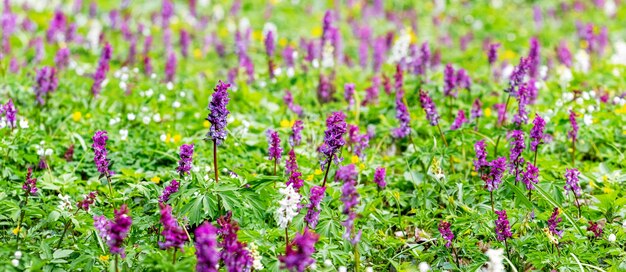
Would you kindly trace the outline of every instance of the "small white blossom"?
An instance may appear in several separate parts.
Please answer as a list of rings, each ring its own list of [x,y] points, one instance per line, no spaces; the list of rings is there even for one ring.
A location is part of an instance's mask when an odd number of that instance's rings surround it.
[[[14,257],[17,259],[21,259],[22,255],[22,252],[18,250],[18,252],[17,250],[14,254]]]
[[[136,115],[134,113],[131,113],[127,114],[127,119],[130,121],[134,121],[136,119]]]
[[[347,272],[347,267],[343,266],[341,266],[338,268],[338,272]]]
[[[142,119],[143,123],[147,125],[148,124],[149,124],[151,120],[150,116],[144,116]]]
[[[430,268],[429,264],[425,262],[421,262],[419,265],[419,268],[420,272],[426,272],[430,270]]]
[[[299,193],[295,191],[291,185],[284,188],[279,189],[279,193],[284,196],[282,200],[279,201],[280,207],[276,210],[275,217],[277,223],[280,228],[286,228],[288,225],[298,213],[298,206],[300,202],[301,197]]]
[[[592,115],[590,114],[585,114],[583,118],[583,120],[584,124],[588,126],[593,124],[593,122]]]
[[[13,259],[11,262],[13,266],[17,267],[18,265],[19,267],[19,260],[17,259]]]
[[[60,211],[71,211],[73,207],[72,201],[69,195],[63,195],[59,194],[58,196],[60,200],[58,207]]]
[[[248,245],[248,249],[250,253],[250,254],[253,258],[253,268],[256,270],[260,270],[264,269],[264,267],[261,261],[262,260],[262,256],[260,254],[258,250],[258,246],[254,243],[253,242]]]
[[[616,235],[612,233],[612,235],[611,233],[608,237],[608,241],[611,243],[614,243],[616,240]]]
[[[588,52],[587,54],[584,50],[580,50],[574,55],[575,62],[574,66],[577,70],[581,72],[586,73],[589,71],[590,67],[590,58]]]
[[[325,259],[324,262],[324,266],[329,267],[333,266],[333,264],[331,260],[329,259]]]
[[[153,118],[154,122],[161,122],[161,117],[159,113],[157,113],[153,115]]]
[[[334,65],[334,48],[331,43],[328,41],[324,44],[322,52],[322,60],[321,65],[326,68],[333,67]]]
[[[154,93],[155,92],[151,89],[147,89],[149,90],[145,91],[145,96],[147,97],[151,97]]]
[[[166,96],[162,94],[160,94],[158,98],[158,101],[161,102],[166,100]]]
[[[160,137],[160,140],[164,142],[165,142],[167,138],[167,135],[166,134],[162,134]]]
[[[174,86],[172,82],[168,82],[166,85],[166,87],[168,90],[172,90]]]
[[[503,264],[504,256],[503,257],[504,251],[503,249],[488,249],[486,253],[485,254],[489,259],[488,263],[487,264],[487,268],[482,271],[492,272],[496,272],[505,271],[505,268]]]
[[[182,104],[178,101],[174,101],[172,104],[172,107],[175,108],[179,108],[181,105]]]
[[[387,63],[397,63],[401,61],[408,56],[409,50],[409,46],[411,41],[410,28],[405,28],[401,33],[399,37],[392,46],[390,56]]]
[[[21,118],[19,122],[19,126],[22,130],[23,129],[29,128],[29,124],[27,119]]]
[[[125,141],[127,140],[128,134],[128,130],[126,129],[122,129],[119,131],[120,135],[120,140]]]

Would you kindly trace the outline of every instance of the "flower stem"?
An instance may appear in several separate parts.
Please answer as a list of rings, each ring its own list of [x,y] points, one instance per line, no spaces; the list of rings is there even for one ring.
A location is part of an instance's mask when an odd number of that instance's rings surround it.
[[[356,244],[354,244],[354,271],[357,272],[359,271],[360,265],[360,257],[358,247],[358,243]]]
[[[504,240],[505,248],[507,256],[507,258],[510,259],[508,260],[512,262],[509,251],[508,244],[505,238]]]
[[[460,267],[459,258],[455,247],[454,246],[453,244],[452,247],[452,253],[454,256],[455,261],[458,268],[460,269]]]
[[[174,263],[175,265],[176,261],[177,248],[174,248],[172,262],[173,265]]]
[[[217,145],[216,140],[213,140],[214,146],[213,144],[214,149],[213,147],[214,154],[213,152],[214,169],[215,175],[214,173],[215,179],[215,181],[217,184],[219,176],[218,175],[218,170],[217,153]]]
[[[119,255],[115,254],[114,264],[115,270],[115,272],[118,272],[119,271],[118,266],[118,256]]]
[[[20,216],[20,217],[18,221],[16,237],[16,251],[19,250],[20,233],[21,229],[21,224],[23,223],[23,219],[25,215],[25,210],[24,210],[28,202],[28,191],[25,196],[26,196],[23,206],[21,207]]]
[[[572,140],[572,167],[575,167],[575,159],[576,147],[575,142],[576,141]]]
[[[287,248],[289,247],[289,241],[288,228],[288,224],[285,228],[285,249],[287,252]]]
[[[578,209],[578,218],[581,218],[581,210],[580,203],[578,199],[577,195],[572,188],[572,191],[576,201],[576,205]]]
[[[327,181],[327,178],[329,171],[332,159],[332,153],[331,156],[329,156],[327,165],[326,166],[327,169],[326,170],[323,181],[322,186],[323,187],[325,188],[325,185]]]
[[[70,225],[69,223],[70,221],[69,219],[65,224],[64,230],[60,239],[58,243],[57,244],[56,248],[58,249],[60,247]]]
[[[277,172],[277,160],[279,159],[275,158],[274,163],[274,176],[276,176]]]
[[[490,191],[490,196],[491,202],[492,212],[496,213],[495,212],[495,208],[494,204],[493,191]]]

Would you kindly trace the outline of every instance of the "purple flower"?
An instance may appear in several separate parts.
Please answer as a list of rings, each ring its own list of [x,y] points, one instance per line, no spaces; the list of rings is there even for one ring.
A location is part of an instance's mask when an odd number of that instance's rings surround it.
[[[599,55],[603,55],[608,44],[609,43],[608,38],[608,30],[606,26],[605,26],[601,28],[600,32],[595,38],[595,40],[597,44],[598,50],[597,50]]]
[[[485,143],[485,140],[481,140],[477,142],[476,142],[474,146],[475,151],[476,155],[476,160],[473,161],[474,165],[474,168],[476,172],[481,172],[482,167],[486,167],[490,166],[486,159],[487,155]]]
[[[574,143],[577,139],[578,133],[579,128],[576,119],[576,113],[572,110],[570,110],[569,113],[569,119],[572,129],[568,132],[568,136]]]
[[[563,233],[563,230],[558,230],[558,225],[562,220],[562,218],[558,217],[560,212],[559,208],[555,207],[550,217],[547,221],[549,230],[553,235],[557,235],[558,237],[562,237]]]
[[[362,105],[364,106],[370,103],[378,102],[380,83],[381,85],[380,79],[381,78],[377,76],[373,76],[372,79],[372,85],[365,89],[366,94],[364,100],[363,98]]]
[[[476,98],[473,103],[472,106],[470,113],[470,115],[471,119],[475,120],[481,117],[482,117],[482,103],[480,99],[481,98]]]
[[[301,106],[294,103],[294,101],[292,93],[288,90],[286,90],[284,95],[283,98],[284,103],[286,104],[289,110],[290,110],[299,116],[302,116],[303,113],[302,108]]]
[[[270,30],[271,31],[267,31],[264,42],[267,56],[271,58],[272,57],[274,56],[275,46],[275,42],[274,33]]]
[[[404,91],[396,91],[396,117],[399,121],[400,125],[399,127],[392,130],[392,137],[400,139],[404,138],[410,134],[410,114],[404,101]]]
[[[435,105],[432,100],[429,96],[427,92],[423,90],[420,90],[420,96],[419,98],[421,107],[423,108],[427,116],[427,120],[428,120],[431,126],[437,126],[439,121],[439,116],[436,109]]]
[[[537,151],[537,147],[542,143],[542,139],[544,138],[544,134],[545,122],[543,118],[537,114],[534,120],[533,121],[533,126],[530,132],[531,143],[530,146],[531,151]]]
[[[581,189],[579,186],[579,177],[580,173],[577,168],[574,168],[570,169],[566,169],[565,175],[566,183],[564,187],[567,195],[569,191],[572,191],[576,196],[580,196],[581,194]]]
[[[376,73],[380,72],[381,67],[384,62],[386,48],[386,44],[384,36],[379,38],[375,39],[373,43],[373,51],[372,58],[373,62],[372,64],[373,72]]]
[[[171,195],[179,191],[179,184],[176,180],[172,180],[169,186],[166,186],[162,194],[159,198],[159,202],[162,203],[169,201]]]
[[[452,68],[452,64],[449,63],[445,66],[444,71],[444,94],[446,97],[450,96],[456,98],[458,94],[455,90],[456,79],[455,76],[455,71],[453,67]]]
[[[507,215],[505,210],[501,210],[503,211],[495,211],[495,212],[498,216],[497,220],[495,222],[495,230],[497,237],[498,241],[504,241],[508,238],[511,238],[512,236]]]
[[[177,64],[177,60],[175,52],[171,52],[170,51],[165,64],[165,80],[168,82],[173,82],[176,71]]]
[[[416,69],[416,73],[422,75],[424,75],[429,66],[430,60],[432,56],[428,42],[424,42],[420,47],[420,54],[417,62]]]
[[[53,17],[48,26],[46,33],[46,39],[49,44],[56,41],[62,40],[64,34],[66,30],[67,19],[64,13],[58,8],[55,12]]]
[[[267,131],[268,143],[269,143],[268,154],[268,160],[275,160],[279,162],[282,155],[281,141],[279,136],[277,132],[271,129]]]
[[[253,259],[249,251],[245,248],[245,244],[238,241],[237,232],[239,227],[236,221],[232,220],[232,212],[230,211],[225,215],[217,219],[220,228],[217,233],[221,234],[222,238],[220,258],[223,260],[226,271],[231,272],[248,271],[252,265]]]
[[[346,116],[343,112],[339,111],[340,112],[334,112],[327,118],[326,123],[327,128],[324,133],[324,143],[318,148],[318,152],[319,152],[323,155],[323,159],[321,163],[322,170],[332,161],[334,161],[337,163],[341,160],[338,156],[338,151],[345,145],[345,141],[343,137],[347,130],[347,125],[345,121]]]
[[[364,154],[363,152],[369,145],[369,137],[366,132],[366,134],[359,134],[359,127],[356,125],[348,125],[348,142],[351,149],[354,154],[362,158]]]
[[[526,147],[524,137],[524,132],[520,130],[513,130],[509,136],[510,142],[510,146],[509,169],[511,173],[515,173],[516,180],[519,180],[519,176],[520,172],[519,171],[520,167],[523,167],[524,159],[522,156],[522,152]]]
[[[516,99],[517,99],[518,103],[518,111],[513,118],[513,122],[519,127],[527,123],[528,119],[528,114],[526,109],[529,99],[529,83],[524,83],[519,87]]]
[[[386,177],[386,169],[383,167],[377,167],[374,174],[374,183],[376,183],[379,187],[380,189],[384,189],[386,186],[385,175]]]
[[[109,67],[112,56],[112,49],[109,43],[106,43],[102,51],[101,57],[100,57],[97,69],[93,76],[94,81],[91,90],[92,94],[96,97],[100,93],[102,88],[102,84],[104,81],[109,70]]]
[[[147,76],[151,75],[153,72],[153,70],[150,57],[147,55],[145,56],[144,57],[143,62],[144,74]]]
[[[288,45],[283,49],[282,56],[283,54],[283,60],[285,61],[285,65],[290,69],[293,69],[295,65],[294,50],[292,46]]]
[[[532,190],[534,189],[534,185],[538,183],[539,171],[539,170],[536,166],[529,162],[527,162],[527,165],[526,170],[522,175],[522,182],[526,185],[526,189],[528,190]]]
[[[488,191],[492,192],[497,189],[502,182],[502,177],[506,169],[506,160],[504,157],[500,157],[490,162],[489,163],[489,173],[483,173],[481,177],[485,182],[485,186]]]
[[[505,91],[511,94],[511,96],[516,97],[517,95],[517,88],[521,85],[523,81],[525,76],[530,68],[531,62],[530,58],[525,58],[521,57],[518,65],[514,69],[510,76],[509,85],[508,89]]]
[[[572,55],[565,41],[561,41],[559,45],[556,50],[557,52],[557,57],[559,61],[560,62],[567,67],[571,67],[572,65]]]
[[[293,125],[292,128],[292,132],[288,139],[289,143],[290,146],[294,147],[299,145],[301,141],[301,133],[304,127],[303,126],[303,121],[301,120],[296,120]]]
[[[354,221],[357,215],[355,209],[359,202],[360,195],[356,189],[358,173],[353,163],[349,165],[338,168],[335,178],[336,181],[343,181],[341,200],[343,203],[343,213],[349,217],[341,224],[346,228],[346,232],[344,233],[343,238],[349,240],[354,245],[358,242],[360,234],[352,235],[354,228]]]
[[[215,141],[217,145],[221,145],[222,142],[226,139],[227,135],[227,131],[225,130],[227,123],[226,119],[229,113],[230,113],[226,107],[229,101],[228,93],[228,89],[230,86],[230,84],[224,83],[220,80],[214,89],[211,102],[210,101],[209,108],[210,112],[206,120],[208,120],[211,124],[210,130],[207,135],[207,139]]]
[[[180,41],[181,53],[184,59],[188,57],[188,49],[191,42],[191,38],[190,33],[183,29],[180,32]]]
[[[323,103],[325,103],[329,102],[333,100],[333,95],[335,92],[335,88],[332,83],[330,77],[320,73],[317,91],[318,100]]]
[[[286,161],[286,172],[289,176],[289,178],[287,182],[286,183],[287,187],[291,185],[294,190],[298,192],[303,185],[304,181],[301,178],[302,174],[298,171],[298,166],[295,152],[292,148],[288,153],[288,157]]]
[[[0,112],[4,112],[4,114],[7,120],[9,127],[14,128],[16,127],[16,116],[17,110],[12,100],[13,99],[9,99],[7,103],[3,106]]]
[[[288,157],[285,164],[285,171],[288,175],[299,170],[297,169],[299,168],[297,163],[295,151],[292,148],[288,153]]]
[[[38,70],[37,69],[36,77],[36,81],[37,85],[34,87],[38,103],[41,105],[45,104],[44,98],[48,96],[48,95],[56,90],[58,86],[58,79],[56,73],[56,69],[53,67],[45,66]]]
[[[602,236],[603,230],[602,225],[601,227],[598,223],[591,221],[589,221],[589,227],[586,229],[594,234],[595,238],[598,238]]]
[[[394,79],[395,83],[394,87],[397,94],[400,93],[404,96],[403,81],[403,72],[402,68],[399,63],[397,66],[396,64],[396,71],[394,75]]]
[[[285,254],[278,257],[282,264],[281,269],[285,269],[292,271],[304,272],[309,266],[316,262],[311,256],[315,251],[315,245],[319,238],[319,235],[307,229],[306,228],[302,234],[297,233],[293,241],[287,246]]]
[[[98,170],[102,176],[107,176],[110,174],[108,166],[109,162],[107,156],[106,141],[108,140],[107,131],[96,131],[92,139],[93,141],[92,147],[94,151],[94,161],[96,165]]]
[[[94,204],[95,200],[97,196],[97,192],[95,191],[93,191],[89,193],[89,194],[85,196],[83,200],[77,202],[77,205],[78,209],[81,209],[88,213],[90,206],[90,205]]]
[[[334,31],[333,22],[333,18],[330,10],[327,10],[324,15],[323,22],[322,32],[321,43],[321,47],[325,46],[324,45],[327,41],[332,40],[332,36]]]
[[[185,174],[189,175],[191,169],[193,157],[194,149],[194,144],[184,144],[180,146],[180,150],[179,157],[180,155],[179,166],[177,167],[177,171],[181,177]]]
[[[162,5],[161,15],[162,19],[162,26],[163,28],[167,28],[169,26],[169,22],[171,18],[174,14],[174,4],[172,1],[168,0],[163,0]]]
[[[345,99],[348,103],[350,107],[354,105],[354,101],[355,85],[352,83],[348,83],[344,85],[345,94],[344,92],[344,95]]]
[[[22,187],[26,194],[34,195],[36,194],[38,189],[37,189],[36,185],[37,179],[32,176],[33,169],[32,168],[28,168],[26,179]]]
[[[498,52],[500,45],[499,43],[491,43],[490,45],[489,43],[487,55],[488,57],[488,62],[491,66],[492,65],[497,61],[498,57]]]
[[[533,78],[537,78],[538,76],[539,71],[539,67],[541,63],[540,54],[540,47],[538,39],[536,37],[532,37],[530,41],[530,46],[528,58],[529,62],[528,72],[530,77]]]
[[[54,61],[55,65],[60,69],[62,69],[66,68],[69,64],[70,51],[69,48],[65,47],[66,48],[60,48],[57,52],[55,56]]]
[[[466,70],[462,68],[457,69],[456,77],[455,81],[456,79],[455,85],[459,88],[467,90],[471,90],[471,79],[468,74]]]
[[[506,105],[503,103],[498,103],[493,106],[497,113],[498,121],[497,121],[499,126],[503,125],[506,122],[507,118]]]
[[[195,252],[197,259],[196,271],[217,272],[220,259],[218,248],[217,235],[218,229],[208,222],[205,222],[195,230]]]
[[[314,186],[310,188],[309,203],[307,206],[307,213],[304,219],[306,222],[308,227],[314,230],[318,222],[319,215],[321,211],[321,202],[325,195],[325,191],[326,187],[318,186]]]
[[[97,230],[101,238],[106,241],[112,254],[120,254],[122,258],[125,258],[125,252],[123,247],[124,240],[127,236],[132,224],[132,217],[131,219],[126,203],[118,209],[114,210],[114,220],[109,220],[104,216],[94,216],[94,226]]]
[[[451,225],[450,223],[445,221],[441,221],[438,227],[438,229],[442,237],[447,241],[445,245],[448,249],[452,246],[452,242],[455,237],[451,230],[450,229]]]
[[[450,128],[452,130],[456,130],[460,128],[464,123],[468,123],[469,122],[466,118],[465,113],[463,110],[459,110],[455,119],[453,123]]]
[[[160,203],[160,212],[161,216],[160,221],[163,226],[163,230],[160,235],[164,235],[165,241],[157,243],[161,249],[177,248],[182,251],[184,243],[187,241],[187,237],[186,233],[178,224],[178,223],[172,214],[172,207],[166,204]]]

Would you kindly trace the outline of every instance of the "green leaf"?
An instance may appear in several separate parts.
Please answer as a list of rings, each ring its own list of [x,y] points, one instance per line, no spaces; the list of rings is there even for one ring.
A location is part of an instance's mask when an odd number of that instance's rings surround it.
[[[533,208],[534,205],[530,201],[525,195],[523,191],[517,186],[514,185],[514,184],[507,180],[503,183],[514,192],[516,196],[516,201],[518,200],[527,207],[529,208]]]
[[[62,259],[68,257],[72,252],[73,254],[74,250],[64,249],[58,249],[60,250],[56,250],[53,254],[53,258],[56,259]]]

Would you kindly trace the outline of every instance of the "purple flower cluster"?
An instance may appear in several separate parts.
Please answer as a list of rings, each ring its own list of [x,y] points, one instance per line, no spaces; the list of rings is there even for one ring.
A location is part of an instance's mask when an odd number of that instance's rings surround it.
[[[37,179],[32,176],[33,169],[32,168],[28,168],[26,179],[22,187],[26,194],[34,195],[36,194],[38,189],[37,189],[36,185]]]
[[[523,166],[524,160],[522,156],[522,152],[526,147],[524,137],[524,132],[520,130],[514,130],[509,134],[510,144],[509,171],[510,169],[511,173],[515,172],[516,178],[518,178],[519,171],[519,167]]]
[[[286,90],[284,95],[283,98],[284,103],[287,105],[288,109],[295,113],[296,115],[301,116],[302,116],[303,113],[302,108],[300,105],[294,103],[294,101],[292,93],[290,91]]]
[[[350,146],[353,153],[359,157],[363,157],[364,155],[363,151],[369,146],[369,136],[367,133],[363,134],[359,134],[359,127],[356,125],[348,125],[348,143]]]
[[[516,97],[517,95],[517,89],[523,82],[525,76],[528,72],[531,61],[527,58],[522,57],[520,60],[519,64],[516,66],[511,74],[508,89],[505,91],[511,94],[511,96]]]
[[[480,173],[484,167],[488,167],[489,163],[486,159],[487,155],[485,143],[485,140],[480,140],[475,143],[474,148],[476,155],[476,160],[473,161],[475,171]]]
[[[490,43],[487,50],[488,62],[491,66],[492,65],[497,61],[498,57],[498,50],[500,46],[500,44],[498,43]]]
[[[309,266],[316,262],[311,256],[315,251],[315,244],[319,239],[319,235],[307,229],[306,228],[302,234],[297,233],[293,241],[286,247],[286,251],[284,255],[278,257],[282,264],[281,269],[285,269],[292,271],[304,272]]]
[[[579,129],[576,118],[576,113],[572,110],[570,110],[569,113],[569,120],[572,128],[568,133],[568,137],[574,142],[577,140],[578,132]]]
[[[533,126],[530,132],[530,136],[531,140],[530,149],[532,151],[537,151],[537,147],[541,144],[544,137],[544,134],[545,122],[543,118],[537,114],[534,120],[533,121]]]
[[[452,242],[455,237],[450,228],[451,224],[450,223],[445,221],[441,221],[438,227],[438,229],[442,237],[447,241],[445,245],[448,249],[452,246]]]
[[[184,144],[180,146],[180,150],[179,154],[180,158],[179,163],[177,169],[177,171],[182,178],[185,174],[189,175],[191,170],[194,150],[194,144]]]
[[[188,240],[186,233],[178,224],[178,223],[172,214],[172,207],[166,204],[159,203],[160,211],[161,216],[160,221],[163,226],[163,230],[160,234],[164,236],[165,240],[166,241],[158,242],[160,249],[179,248],[182,252],[184,243]]]
[[[245,244],[238,241],[237,231],[240,229],[236,221],[232,220],[232,212],[230,211],[225,215],[217,219],[220,228],[218,232],[222,237],[220,258],[222,259],[227,271],[229,272],[248,271],[252,265],[253,259],[249,251],[245,248]]]
[[[576,196],[580,196],[581,194],[581,189],[579,186],[579,177],[580,173],[577,168],[574,168],[570,169],[566,169],[565,175],[566,183],[564,187],[566,194],[570,191],[572,191]]]
[[[269,145],[268,152],[268,160],[274,160],[277,162],[279,162],[282,156],[281,140],[278,134],[279,133],[274,130],[269,129],[267,132],[268,141]]]
[[[348,103],[350,107],[354,105],[355,84],[353,83],[348,83],[344,85],[344,91],[345,89],[344,95],[345,99]]]
[[[556,49],[557,53],[557,57],[560,63],[561,63],[567,67],[571,67],[572,65],[572,55],[565,41],[561,41],[559,45]]]
[[[318,100],[323,103],[325,103],[329,102],[333,100],[333,96],[335,92],[335,88],[333,84],[332,83],[332,77],[322,74],[320,74],[319,79],[317,91]]]
[[[530,86],[531,82],[527,82],[529,83],[524,83],[519,86],[516,98],[518,102],[518,112],[514,115],[513,120],[516,126],[520,127],[526,124],[528,120],[528,113],[526,108],[529,103],[530,99],[531,99],[530,94],[531,89],[535,86]]]
[[[602,236],[603,230],[602,225],[601,227],[598,223],[591,221],[589,221],[589,227],[586,229],[594,234],[595,238],[598,238]]]
[[[406,105],[404,102],[404,91],[396,91],[396,118],[400,121],[400,126],[392,130],[392,136],[399,139],[407,137],[410,133],[410,114]]]
[[[174,51],[170,51],[168,55],[166,60],[165,67],[165,80],[168,82],[172,82],[174,81],[177,65],[177,60],[176,55]]]
[[[472,82],[470,77],[465,69],[461,68],[460,67],[457,71],[456,76],[456,80],[455,84],[458,88],[468,90],[468,92],[471,88],[471,84]]]
[[[274,56],[275,46],[275,41],[274,34],[271,30],[266,33],[264,42],[267,56],[271,58],[272,57]]]
[[[307,206],[307,213],[304,219],[306,221],[309,228],[314,229],[318,222],[319,215],[321,211],[321,205],[320,207],[321,202],[325,195],[325,191],[326,187],[318,186],[314,186],[310,188],[309,203]]]
[[[57,51],[55,56],[54,61],[55,64],[58,69],[62,69],[66,68],[69,64],[70,51],[69,48],[65,47],[66,48],[61,48]]]
[[[292,132],[288,139],[289,143],[290,146],[294,147],[299,145],[301,141],[301,137],[302,137],[301,133],[304,127],[303,126],[303,121],[301,120],[296,120],[293,125],[292,128]]]
[[[509,238],[513,236],[512,235],[510,228],[509,222],[506,211],[502,210],[503,211],[495,211],[495,212],[498,216],[497,220],[495,222],[495,230],[497,237],[498,241],[504,241]]]
[[[183,29],[180,32],[180,38],[181,56],[182,54],[183,58],[187,58],[188,56],[188,49],[191,42],[191,38],[190,33]]]
[[[228,93],[228,89],[231,85],[227,83],[224,83],[220,80],[214,89],[211,102],[210,101],[209,108],[210,112],[206,120],[207,120],[211,123],[210,130],[207,135],[207,138],[216,142],[217,145],[221,145],[222,142],[226,139],[227,135],[226,127],[227,123],[226,119],[229,113],[230,113],[226,107],[229,101]]]
[[[343,238],[349,240],[354,246],[360,239],[360,232],[353,235],[354,227],[354,221],[357,215],[355,209],[359,201],[359,194],[356,189],[358,173],[354,164],[349,164],[351,165],[344,166],[338,169],[335,179],[337,181],[343,181],[341,200],[343,203],[343,213],[349,217],[341,224],[346,228]]]
[[[112,49],[110,44],[106,43],[102,51],[101,57],[100,57],[97,69],[93,76],[94,81],[91,89],[92,95],[97,96],[101,92],[102,86],[110,67],[110,63],[112,56]]]
[[[497,122],[499,126],[501,126],[506,122],[507,118],[506,105],[503,103],[498,103],[493,106],[497,113]]]
[[[555,207],[550,217],[547,221],[549,230],[553,235],[558,235],[556,236],[562,237],[563,233],[563,230],[558,230],[558,225],[562,220],[562,218],[558,217],[560,212],[559,208]]]
[[[301,177],[302,173],[298,171],[298,165],[297,163],[295,151],[291,149],[288,154],[289,155],[287,160],[286,161],[286,171],[289,176],[289,178],[287,182],[286,183],[287,187],[291,185],[296,192],[299,192],[300,188],[302,187],[304,182]]]
[[[482,108],[482,103],[480,99],[481,98],[476,98],[473,103],[472,106],[470,113],[470,115],[471,119],[475,120],[483,116]]]
[[[112,254],[120,254],[122,258],[125,258],[125,252],[123,247],[124,240],[127,236],[132,224],[132,217],[131,219],[126,203],[118,209],[114,210],[114,220],[109,220],[104,216],[94,216],[94,226],[103,240],[105,240]]]
[[[450,130],[456,130],[460,128],[461,128],[462,125],[469,122],[470,121],[466,118],[464,110],[459,110],[455,119],[452,124],[450,128]]]
[[[541,63],[540,54],[540,47],[538,39],[536,37],[532,37],[530,41],[530,47],[528,56],[529,62],[529,69],[528,73],[531,78],[536,78],[540,75],[538,75],[539,71],[539,67]]]
[[[41,105],[45,104],[44,96],[46,97],[57,89],[58,83],[58,79],[56,73],[56,69],[53,67],[45,66],[38,70],[37,69],[36,77],[36,81],[35,92],[38,103]]]
[[[384,189],[386,186],[385,175],[386,177],[386,169],[383,167],[379,167],[375,169],[374,176],[374,183],[376,183],[380,189]]]
[[[81,209],[87,212],[89,211],[90,205],[94,204],[95,200],[97,196],[97,192],[95,191],[93,191],[86,195],[83,200],[77,202],[77,205],[78,209]]]
[[[67,19],[64,13],[58,8],[55,12],[53,17],[48,26],[46,33],[46,41],[49,43],[55,42],[61,40],[65,34],[67,25]]]
[[[218,229],[208,222],[205,222],[195,230],[195,252],[197,259],[196,271],[217,272],[220,259],[220,256],[218,250],[217,235]]]
[[[487,190],[491,192],[497,189],[502,182],[502,178],[504,173],[506,169],[506,160],[504,157],[500,157],[490,162],[489,163],[489,172],[481,174],[481,178],[485,181]]]
[[[4,113],[6,120],[7,123],[9,127],[14,128],[16,127],[16,115],[17,111],[13,102],[11,98],[3,105],[0,104],[0,114]]]
[[[534,185],[538,183],[539,171],[539,170],[536,166],[529,162],[527,162],[527,164],[526,171],[522,173],[522,177],[521,178],[522,182],[526,185],[526,189],[528,190],[532,190],[534,189]]]
[[[436,109],[435,105],[430,97],[426,91],[420,89],[420,93],[419,98],[421,107],[423,108],[427,116],[427,120],[428,120],[431,126],[437,126],[439,121],[439,116]]]
[[[107,176],[110,174],[108,166],[109,162],[107,156],[106,141],[108,140],[107,131],[96,131],[92,139],[93,141],[92,147],[94,151],[94,161],[96,165],[98,170],[102,176]]]
[[[458,92],[455,91],[456,87],[456,82],[455,71],[453,67],[452,68],[452,64],[449,63],[445,66],[444,71],[444,94],[447,98],[449,96],[457,98]]]
[[[171,195],[177,192],[178,192],[180,183],[175,180],[172,180],[169,186],[166,186],[162,194],[159,198],[159,202],[161,203],[165,203],[170,200]]]
[[[324,133],[324,143],[317,150],[323,155],[323,159],[321,163],[322,170],[332,161],[339,162],[340,160],[337,153],[345,144],[343,137],[347,130],[347,125],[345,121],[346,116],[343,112],[339,111],[340,112],[334,112],[327,118],[326,123],[327,128]]]
[[[365,89],[365,97],[362,102],[361,105],[365,106],[371,103],[377,103],[379,95],[379,90],[381,82],[380,81],[380,77],[376,75],[372,77],[372,82],[371,86],[370,86]]]

